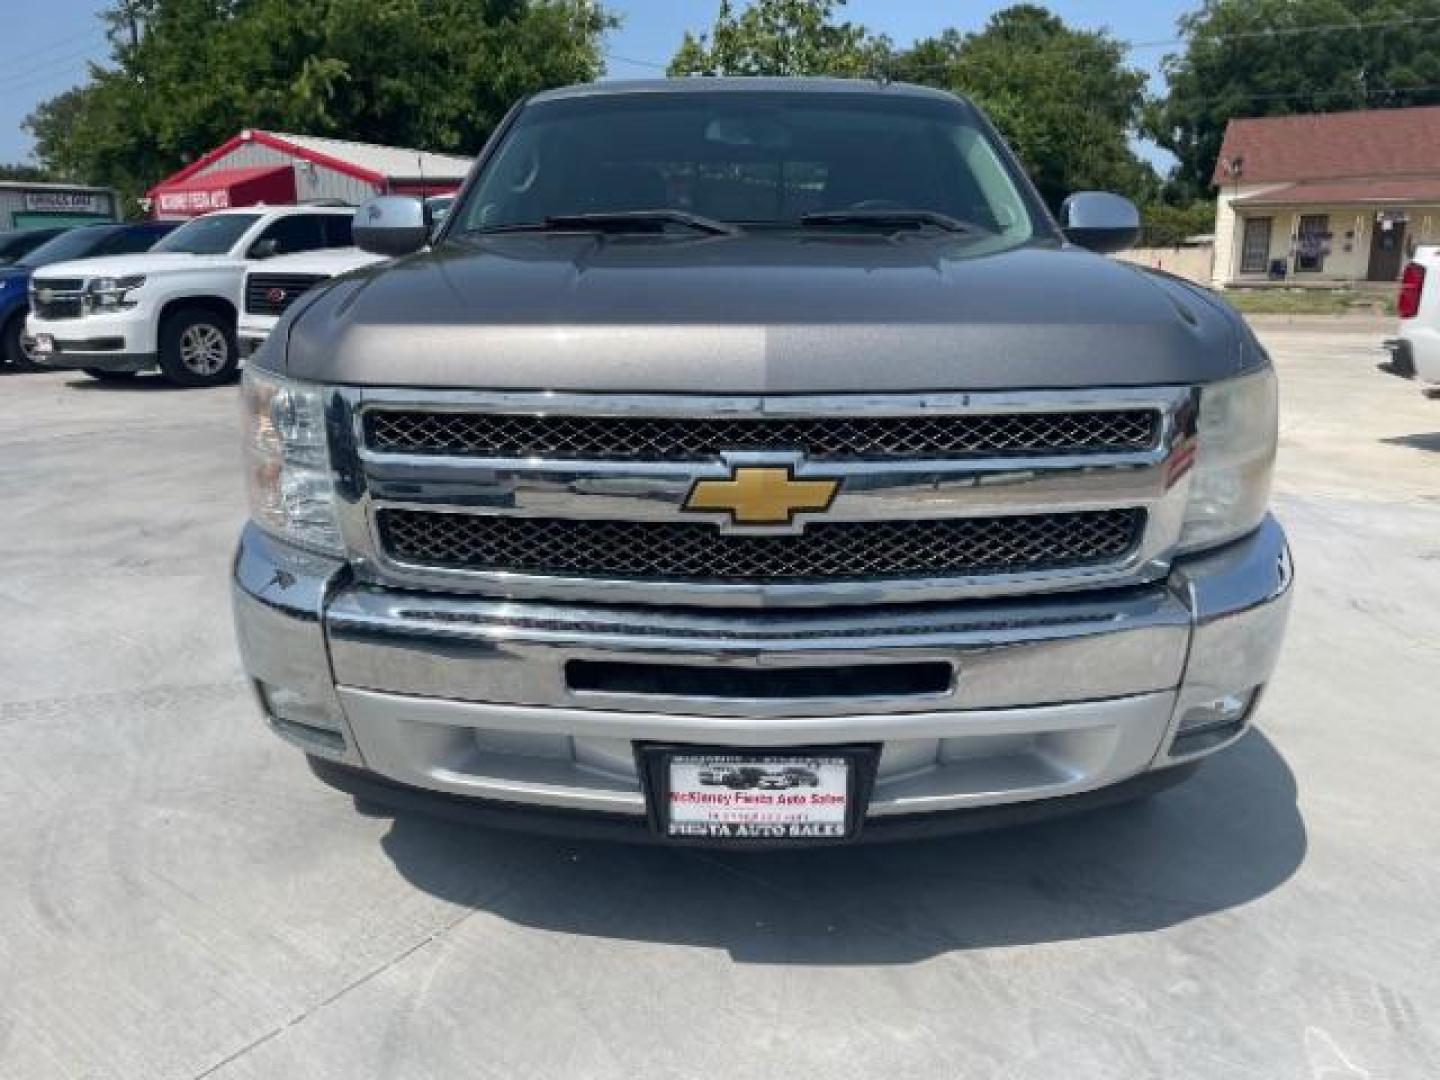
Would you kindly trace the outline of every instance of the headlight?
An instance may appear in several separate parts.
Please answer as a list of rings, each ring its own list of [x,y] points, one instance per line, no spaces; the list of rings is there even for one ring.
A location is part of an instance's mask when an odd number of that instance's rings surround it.
[[[133,307],[135,302],[128,300],[128,294],[145,285],[146,278],[142,275],[131,275],[122,277],[110,277],[97,279],[89,285],[89,298],[92,306],[103,309]]]
[[[242,392],[244,415],[246,463],[251,516],[257,524],[280,539],[323,553],[341,554],[344,550],[334,512],[334,485],[328,456],[322,387],[283,379],[256,368],[245,369]]]
[[[1216,546],[1251,531],[1260,524],[1266,512],[1277,445],[1278,415],[1277,382],[1272,368],[1264,371],[1202,388],[1198,424],[1198,445],[1180,543],[1181,552]]]

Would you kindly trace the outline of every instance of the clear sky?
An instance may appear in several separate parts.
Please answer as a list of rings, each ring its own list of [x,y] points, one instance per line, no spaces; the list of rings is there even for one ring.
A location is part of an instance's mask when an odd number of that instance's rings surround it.
[[[19,125],[35,104],[84,80],[87,60],[104,58],[107,46],[96,13],[109,5],[107,0],[0,0],[4,15],[0,44],[0,163],[28,160],[32,140]],[[620,78],[651,75],[671,57],[685,29],[703,30],[712,23],[718,0],[606,0],[607,6],[623,15],[625,25],[608,39],[609,74]],[[978,29],[991,13],[1010,4],[991,0],[852,0],[842,12],[845,17],[891,36],[900,46],[948,27]],[[1109,29],[1125,41],[1146,43],[1174,39],[1176,17],[1197,5],[1196,0],[1051,0],[1045,5],[1074,26]],[[1138,48],[1129,55],[1132,62],[1153,72],[1170,45]]]

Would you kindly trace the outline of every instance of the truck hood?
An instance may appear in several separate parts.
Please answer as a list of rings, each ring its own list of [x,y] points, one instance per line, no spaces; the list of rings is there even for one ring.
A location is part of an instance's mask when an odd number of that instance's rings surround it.
[[[634,392],[807,393],[1131,386],[1208,382],[1233,375],[1262,360],[1237,315],[1204,290],[1076,249],[1040,246],[995,250],[995,239],[752,233],[705,239],[521,234],[460,240],[317,290],[291,310],[276,337],[289,347],[268,357],[297,378],[352,385]]]
[[[113,277],[139,274],[152,275],[220,268],[238,269],[244,266],[243,261],[227,256],[211,256],[161,252],[98,257],[47,265],[35,271],[35,276],[40,279]]]

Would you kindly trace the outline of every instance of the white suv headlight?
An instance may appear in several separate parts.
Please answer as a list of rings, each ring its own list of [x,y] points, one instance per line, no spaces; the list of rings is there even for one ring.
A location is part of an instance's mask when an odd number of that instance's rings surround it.
[[[344,549],[334,511],[334,484],[328,455],[322,386],[291,381],[253,367],[244,373],[242,392],[244,415],[246,463],[251,516],[259,526],[281,539],[326,554],[342,554]]]
[[[1202,388],[1198,424],[1198,445],[1180,543],[1182,553],[1215,546],[1248,533],[1261,524],[1267,509],[1278,435],[1278,392],[1273,368]]]
[[[135,306],[135,302],[129,299],[129,294],[144,286],[146,279],[144,275],[128,275],[130,276],[100,278],[93,281],[89,288],[89,299],[94,308],[103,309],[127,308]]]

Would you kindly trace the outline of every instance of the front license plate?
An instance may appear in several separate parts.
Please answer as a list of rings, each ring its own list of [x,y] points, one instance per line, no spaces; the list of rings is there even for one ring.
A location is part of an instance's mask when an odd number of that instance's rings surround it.
[[[662,754],[658,763],[659,821],[667,837],[677,839],[753,841],[832,841],[847,838],[858,820],[857,758],[854,754],[793,752],[766,754],[690,753],[680,751]]]
[[[39,334],[34,337],[32,347],[35,354],[40,355],[52,355],[55,351],[54,337],[49,334]]]

